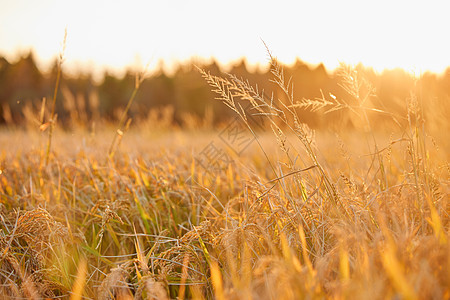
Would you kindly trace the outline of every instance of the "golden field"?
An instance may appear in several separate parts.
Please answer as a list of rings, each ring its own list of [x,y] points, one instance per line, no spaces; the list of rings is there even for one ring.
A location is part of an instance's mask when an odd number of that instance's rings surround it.
[[[273,79],[284,94],[278,98],[268,97],[244,80],[231,76],[217,77],[199,70],[219,99],[233,111],[237,117],[217,126],[192,126],[188,129],[152,120],[127,124],[126,108],[118,125],[103,123],[95,127],[60,129],[51,121],[26,128],[10,126],[0,129],[0,293],[2,298],[148,299],[450,299],[450,234],[448,118],[436,121],[416,94],[405,100],[405,115],[398,116],[370,101],[375,91],[350,68],[343,67],[341,85],[347,98],[330,95],[298,102],[293,99],[289,82],[275,59],[271,58]],[[332,111],[349,111],[357,121],[354,128],[312,130],[302,122],[298,111],[303,109],[322,114]],[[383,114],[394,121],[388,128],[382,126],[376,114]]]

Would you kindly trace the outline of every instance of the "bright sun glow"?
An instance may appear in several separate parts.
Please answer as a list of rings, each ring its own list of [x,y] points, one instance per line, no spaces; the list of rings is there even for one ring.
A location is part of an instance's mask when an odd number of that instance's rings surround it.
[[[194,57],[204,59],[215,57],[219,62],[225,63],[244,57],[252,64],[267,62],[267,56],[261,39],[267,43],[275,55],[283,62],[290,63],[298,57],[303,61],[315,64],[323,62],[327,68],[334,68],[342,61],[348,63],[362,63],[377,69],[400,67],[408,71],[426,71],[441,72],[450,65],[450,44],[447,36],[450,23],[446,1],[261,1],[137,1],[56,1],[8,0],[2,1],[0,13],[0,54],[12,60],[32,47],[42,67],[47,67],[57,54],[64,34],[64,27],[68,27],[68,34],[65,66],[72,71],[109,68],[117,71],[131,65],[144,65],[150,60],[154,66],[162,59],[168,68],[174,63]]]

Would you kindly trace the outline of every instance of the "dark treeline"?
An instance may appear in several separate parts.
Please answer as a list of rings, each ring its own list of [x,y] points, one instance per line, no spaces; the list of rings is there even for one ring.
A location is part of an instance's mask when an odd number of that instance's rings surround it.
[[[142,83],[130,113],[133,120],[144,120],[150,117],[161,118],[158,114],[164,114],[175,124],[181,125],[194,119],[202,120],[207,119],[211,123],[222,122],[234,114],[224,105],[214,100],[216,96],[191,62],[180,66],[171,77],[160,70]],[[135,86],[135,74],[129,72],[121,79],[105,72],[103,81],[95,85],[91,75],[80,75],[75,78],[64,75],[64,64],[63,75],[57,99],[56,110],[59,122],[66,126],[85,124],[96,122],[117,120],[126,104]],[[43,74],[37,67],[31,53],[12,64],[0,56],[0,124],[14,124],[18,125],[43,122],[39,118],[43,97],[47,99],[47,112],[51,101],[56,79],[56,63],[49,73]],[[450,69],[440,75],[429,73],[422,74],[421,78],[416,80],[408,73],[400,69],[386,70],[380,74],[359,64],[356,69],[376,88],[376,96],[372,100],[377,106],[402,116],[406,116],[407,100],[413,91],[419,94],[423,104],[422,108],[436,119],[443,118],[443,126],[447,126],[445,120],[450,112]],[[329,73],[322,65],[312,67],[298,60],[294,65],[285,66],[286,79],[292,77],[295,98],[300,100],[304,98],[313,99],[332,93],[336,97],[349,97],[339,85],[340,79],[336,72]],[[251,84],[256,85],[269,96],[282,97],[281,91],[270,81],[271,77],[269,71],[249,72],[243,60],[232,67],[230,73],[248,80]],[[304,111],[298,111],[304,122],[315,128],[332,125],[341,126],[352,126],[353,122],[351,117],[342,112],[331,113],[324,118],[323,114]],[[201,67],[215,75],[223,75],[215,62]]]

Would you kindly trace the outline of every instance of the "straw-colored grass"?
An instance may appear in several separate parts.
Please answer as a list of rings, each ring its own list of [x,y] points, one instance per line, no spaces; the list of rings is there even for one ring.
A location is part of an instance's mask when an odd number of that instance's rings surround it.
[[[169,139],[167,129],[157,129],[165,134],[144,132],[137,124],[124,135],[120,144],[113,142],[113,152],[108,144],[116,133],[108,128],[97,128],[95,132],[64,132],[55,128],[50,156],[46,166],[41,166],[42,146],[38,131],[0,131],[0,143],[4,145],[0,157],[0,293],[3,298],[71,297],[77,299],[218,299],[450,299],[450,261],[448,181],[449,177],[448,150],[438,146],[445,143],[445,134],[431,138],[426,131],[426,121],[420,110],[420,98],[413,95],[409,101],[407,116],[396,116],[370,103],[375,91],[349,67],[342,67],[342,87],[348,94],[348,99],[335,99],[332,94],[321,99],[295,101],[292,88],[279,63],[270,54],[270,62],[280,98],[270,97],[244,80],[231,75],[216,77],[200,70],[206,80],[218,94],[218,98],[237,113],[237,121],[255,141],[237,156],[220,138],[221,128],[214,132],[186,132],[174,128]],[[319,111],[350,110],[361,122],[363,130],[337,133],[315,132],[302,123],[301,109]],[[371,114],[381,114],[408,119],[409,127],[387,135],[373,124]],[[212,141],[232,159],[229,164],[201,166],[199,156]],[[260,127],[253,120],[260,117],[264,122]],[[125,126],[126,112],[119,127]]]

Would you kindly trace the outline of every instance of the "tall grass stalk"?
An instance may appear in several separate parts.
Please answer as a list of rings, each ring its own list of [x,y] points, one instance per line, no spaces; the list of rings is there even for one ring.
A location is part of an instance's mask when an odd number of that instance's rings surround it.
[[[282,67],[266,46],[271,68],[271,72],[274,77],[273,81],[282,91],[288,103],[284,103],[281,99],[274,99],[273,93],[270,98],[265,95],[264,91],[259,91],[257,86],[255,87],[251,86],[249,82],[238,78],[232,74],[228,74],[228,78],[214,76],[200,69],[202,75],[208,83],[219,96],[218,99],[222,101],[231,109],[238,114],[254,136],[269,163],[278,181],[286,176],[277,173],[275,167],[268,157],[261,145],[248,120],[247,114],[263,117],[268,120],[278,140],[285,135],[282,128],[278,125],[274,118],[281,121],[284,127],[296,135],[303,145],[311,161],[313,167],[318,169],[323,180],[328,199],[338,206],[341,206],[340,201],[337,196],[335,189],[329,176],[318,159],[318,155],[313,147],[313,132],[307,125],[303,123],[295,108],[293,92],[293,87],[290,80],[286,81]],[[239,101],[245,101],[250,103],[250,112],[245,111]],[[291,162],[292,161],[287,150],[284,151]],[[295,168],[291,174],[297,174]]]
[[[131,119],[127,119],[128,112],[136,96],[140,86],[145,78],[145,69],[144,71],[136,74],[135,81],[135,85],[134,89],[120,118],[118,126],[112,142],[109,148],[108,153],[109,158],[113,158],[123,136],[126,131],[131,123]]]
[[[51,148],[52,137],[54,128],[56,124],[56,116],[55,114],[56,100],[61,77],[62,69],[62,65],[64,61],[64,55],[66,47],[67,32],[67,28],[65,28],[64,37],[61,50],[59,54],[59,57],[57,65],[57,70],[56,81],[54,89],[52,104],[50,116],[50,125],[48,139],[47,148],[45,158],[45,166],[48,165]]]

